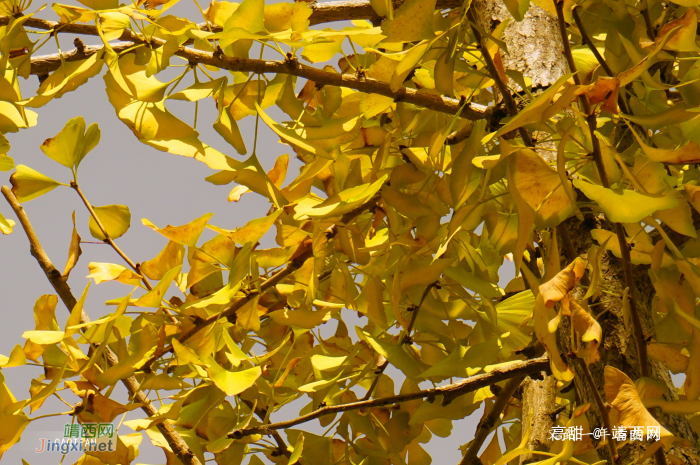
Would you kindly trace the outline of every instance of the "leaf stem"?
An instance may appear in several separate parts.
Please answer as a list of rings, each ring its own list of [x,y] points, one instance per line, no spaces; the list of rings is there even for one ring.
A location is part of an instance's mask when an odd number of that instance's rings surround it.
[[[77,182],[71,181],[70,186],[74,189],[81,199],[95,222],[105,238],[104,242],[110,245],[117,253],[136,273],[141,274],[138,266],[124,253],[110,236],[96,213],[93,207],[83,193]],[[152,286],[146,277],[142,275],[142,281],[148,290],[152,290]]]
[[[609,414],[609,408],[603,400],[588,366],[583,359],[577,358],[578,360],[585,379],[593,396],[603,421],[603,424],[607,431],[612,432],[612,425]],[[607,445],[609,449],[612,458],[615,463],[619,463],[620,458],[615,440],[611,438],[606,440]]]

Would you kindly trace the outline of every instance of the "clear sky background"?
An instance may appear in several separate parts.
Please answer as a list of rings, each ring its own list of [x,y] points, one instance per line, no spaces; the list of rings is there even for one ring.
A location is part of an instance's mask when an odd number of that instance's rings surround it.
[[[210,211],[215,214],[209,223],[228,229],[240,227],[248,221],[265,215],[269,208],[267,200],[256,194],[246,194],[239,203],[228,203],[227,196],[232,186],[214,186],[203,179],[214,172],[200,162],[155,150],[139,142],[133,134],[117,117],[107,98],[101,73],[77,90],[37,110],[39,117],[37,126],[7,136],[15,163],[27,165],[52,178],[67,183],[70,179],[70,171],[46,157],[39,148],[44,140],[57,134],[69,119],[82,115],[88,124],[98,123],[102,131],[101,142],[80,165],[79,180],[83,191],[93,205],[123,204],[130,208],[132,216],[131,229],[117,243],[136,263],[154,257],[167,242],[164,238],[141,224],[141,218],[147,218],[159,226],[184,224]],[[24,344],[23,331],[34,329],[33,304],[40,295],[55,293],[35,260],[30,256],[27,239],[18,223],[13,234],[0,237],[0,311],[3,323],[0,327],[0,353],[8,355],[16,344]],[[60,187],[48,194],[24,204],[27,212],[47,253],[58,269],[62,270],[65,263],[72,229],[71,214],[75,209],[79,233],[84,240],[92,240],[88,230],[88,213],[72,189]],[[34,421],[25,431],[22,440],[3,456],[1,464],[18,464],[23,457],[31,465],[59,463],[60,456],[34,453],[41,437],[62,437],[63,425],[69,417],[56,417]],[[433,455],[433,463],[456,464],[462,455],[457,448],[471,439],[480,415],[477,411],[470,420],[455,421],[452,437],[444,439],[436,437],[424,447]],[[108,245],[82,244],[83,254],[68,281],[75,295],[80,295],[87,284],[88,262],[123,263]],[[239,160],[243,159],[211,128],[217,116],[213,100],[200,101],[197,128],[204,142]],[[123,296],[131,290],[118,282],[91,286],[85,309],[93,320],[115,310],[104,305],[105,300]],[[270,169],[278,156],[291,151],[261,122],[257,155],[266,169]],[[3,370],[8,385],[18,399],[28,398],[29,381],[43,373],[40,367],[25,366]],[[166,457],[144,437],[140,454],[134,463],[164,464]],[[183,0],[170,11],[177,16],[186,16],[198,23],[202,19],[192,0]],[[194,119],[194,104],[170,102],[169,109],[190,125]],[[239,123],[250,153],[252,149],[255,118],[251,116]],[[38,414],[66,411],[65,405],[52,397]],[[296,416],[306,400],[272,416],[275,421]],[[32,76],[22,84],[24,97],[32,96],[38,86],[38,77]],[[63,51],[72,50],[73,34],[61,34],[60,40]],[[16,219],[4,199],[0,199],[0,211],[5,217]],[[68,313],[60,301],[56,312],[60,325],[64,324]],[[288,179],[295,177],[299,166],[292,154]],[[38,17],[57,20],[50,5]],[[121,387],[115,391],[115,399],[125,402],[127,394]],[[37,55],[55,53],[55,44],[49,43]],[[73,464],[80,456],[72,452],[63,463]],[[85,44],[99,44],[96,38],[81,36]],[[387,374],[397,375],[396,390],[400,387],[402,377],[394,369]],[[502,280],[503,287],[512,276],[511,265]],[[1,172],[2,184],[9,184],[9,173]],[[270,114],[279,120],[283,119],[280,112],[270,108]],[[332,334],[336,324],[330,323],[323,333]],[[138,409],[127,418],[139,418],[143,413]],[[133,433],[128,427],[122,425],[121,434]],[[324,431],[315,421],[312,431]],[[79,5],[74,0],[63,3]],[[167,73],[161,80],[171,79]],[[274,246],[269,238],[266,246]],[[173,63],[183,61],[173,57]]]

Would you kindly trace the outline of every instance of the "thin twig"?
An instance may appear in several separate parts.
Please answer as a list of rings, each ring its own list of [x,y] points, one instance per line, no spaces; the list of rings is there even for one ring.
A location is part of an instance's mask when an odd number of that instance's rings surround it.
[[[30,251],[46,275],[49,281],[69,311],[73,310],[77,302],[67,282],[62,278],[61,273],[57,270],[44,250],[23,208],[19,203],[8,186],[3,186],[1,190],[3,195],[17,216],[30,244]],[[190,449],[168,420],[157,423],[157,427],[168,443],[172,450],[182,462],[188,465],[203,465]],[[158,412],[146,395],[139,388],[139,384],[133,375],[121,380],[134,402],[142,404],[141,408],[148,417],[157,416]],[[119,362],[116,356],[108,346],[104,350],[105,359],[110,367],[118,364]],[[79,323],[84,324],[91,321],[83,309]],[[92,347],[96,349],[99,345],[93,343]],[[85,331],[87,327],[80,330]]]
[[[71,181],[70,186],[75,190],[88,210],[92,218],[102,233],[105,238],[104,242],[110,245],[117,253],[136,273],[140,274],[140,271],[136,264],[125,254],[110,236],[91,204],[85,196],[79,186],[75,181]],[[148,290],[152,290],[152,286],[145,276],[142,276],[142,281]]]
[[[263,282],[258,289],[251,290],[244,296],[234,302],[222,311],[222,313],[213,315],[205,319],[198,320],[191,329],[177,337],[178,342],[183,343],[203,329],[214,323],[235,317],[237,311],[257,296],[265,293],[302,266],[308,259],[313,257],[312,245],[309,243],[298,251],[298,255],[294,258],[282,269]],[[326,233],[327,239],[332,239],[337,233],[339,225],[344,225],[366,211],[374,208],[379,199],[377,195],[361,206],[343,216],[338,223],[332,226]],[[175,350],[170,343],[167,347],[151,356],[144,364],[144,369],[149,371],[152,364],[162,356]]]
[[[434,282],[426,287],[422,295],[418,305],[413,309],[410,321],[408,326],[405,332],[404,343],[411,343],[412,341],[411,337],[412,333],[419,311],[428,295],[433,288],[437,287],[437,282]]]
[[[338,405],[322,407],[308,414],[289,420],[267,425],[259,425],[241,429],[231,432],[228,436],[232,438],[240,438],[253,434],[268,434],[272,431],[289,428],[324,416],[343,412],[398,404],[417,399],[434,399],[438,396],[442,396],[442,405],[447,405],[457,397],[487,386],[515,377],[521,377],[528,374],[544,371],[549,373],[550,367],[547,355],[541,357],[513,363],[505,367],[497,368],[488,373],[474,375],[456,383],[420,391]]]
[[[582,7],[576,6],[572,11],[572,15],[581,35],[583,44],[587,45],[589,49],[593,54],[598,62],[605,71],[608,76],[614,76],[614,73],[600,53],[593,42],[590,37],[587,33],[584,27],[578,11]]]
[[[656,40],[656,34],[654,30],[649,11],[648,7],[644,7],[641,11],[645,24],[647,34],[650,40]]]
[[[389,364],[389,360],[385,360],[385,362],[380,365],[375,372],[375,377],[372,383],[365,396],[360,400],[365,401],[371,399],[373,393],[377,386],[382,375]]]
[[[607,431],[612,431],[612,423],[609,414],[609,408],[605,403],[602,398],[587,364],[583,359],[577,358],[584,374],[584,377],[589,386],[589,388],[593,395],[596,404],[603,420],[603,424]],[[620,459],[617,449],[616,441],[612,439],[607,439],[607,444],[612,458],[615,463],[619,463]]]
[[[577,6],[572,10],[572,15],[582,37],[582,43],[588,46],[589,50],[592,52],[596,59],[608,76],[612,77],[616,76],[600,53],[590,37],[587,33],[578,12],[581,7]],[[627,103],[621,93],[618,97],[618,103],[622,111],[626,114],[630,113]]]
[[[498,395],[489,413],[479,424],[475,433],[474,438],[465,454],[458,465],[476,465],[481,463],[478,458],[478,454],[482,446],[496,424],[502,413],[509,403],[513,395],[520,385],[525,377],[524,374],[510,379],[502,390]]]

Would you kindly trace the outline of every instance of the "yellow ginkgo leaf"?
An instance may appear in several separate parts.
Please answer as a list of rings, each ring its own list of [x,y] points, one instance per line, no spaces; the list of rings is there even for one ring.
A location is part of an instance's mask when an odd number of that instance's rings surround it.
[[[216,386],[228,396],[233,396],[239,394],[255,385],[256,380],[262,375],[262,368],[258,366],[249,369],[238,371],[230,371],[223,368],[212,359],[207,369],[209,375]]]
[[[689,363],[689,357],[664,344],[654,343],[649,343],[647,346],[647,352],[650,359],[653,360],[663,362],[670,371],[675,374],[685,372]]]
[[[14,221],[10,219],[6,219],[1,213],[0,216],[0,232],[3,234],[8,235],[6,234],[11,234],[15,223]]]
[[[509,168],[512,172],[512,179],[515,187],[523,199],[535,212],[535,225],[540,228],[555,227],[573,213],[574,205],[571,201],[573,190],[571,182],[567,180],[563,183],[558,173],[554,170],[533,150],[523,149],[514,153],[509,156],[510,161]]]
[[[128,269],[123,266],[109,263],[101,263],[91,262],[88,266],[90,273],[87,277],[95,280],[95,284],[99,284],[103,282],[116,280],[125,284],[134,285],[138,285],[141,279],[141,276]]]
[[[382,23],[382,33],[387,37],[384,41],[388,43],[396,43],[413,42],[428,39],[432,39],[435,35],[433,27],[433,16],[435,12],[435,0],[408,0],[401,5],[394,13],[394,18],[386,21]]]
[[[105,231],[111,239],[117,239],[126,233],[130,226],[131,214],[128,207],[123,205],[108,205],[94,208],[95,213]],[[89,228],[91,235],[97,239],[103,240],[107,239],[93,217],[89,217]]]
[[[602,329],[599,323],[594,319],[592,315],[572,299],[569,302],[569,308],[573,322],[573,327],[576,338],[576,354],[588,364],[594,363],[600,360],[600,356],[598,349],[602,341]]]
[[[66,185],[50,178],[24,165],[17,165],[15,173],[10,177],[10,181],[13,187],[12,191],[20,202],[25,202],[36,198],[52,190],[60,185]]]
[[[618,369],[607,365],[604,370],[606,400],[611,405],[610,417],[613,427],[619,426],[629,429],[633,427],[643,427],[646,432],[648,427],[657,427],[660,431],[660,439],[649,446],[640,461],[652,455],[660,447],[664,446],[668,447],[678,439],[658,422],[644,406],[635,386],[631,379]]]
[[[66,334],[62,331],[35,330],[33,331],[25,331],[21,336],[32,342],[40,345],[55,344],[62,341]]]
[[[21,410],[13,412],[8,412],[8,410],[13,411],[17,409],[7,408],[16,403],[16,399],[5,383],[4,375],[0,371],[0,424],[2,424],[2,428],[0,428],[0,456],[13,445],[20,440],[22,433],[30,421],[24,412]]]
[[[179,226],[173,226],[169,225],[163,228],[159,228],[147,219],[142,219],[142,223],[167,238],[174,242],[191,247],[195,247],[200,236],[208,221],[213,216],[213,212],[202,216],[185,225]]]
[[[154,258],[143,262],[140,267],[140,271],[149,278],[159,280],[170,270],[182,264],[184,258],[185,250],[183,245],[171,240],[161,252]]]
[[[564,269],[559,272],[555,277],[539,286],[539,291],[543,298],[543,302],[547,308],[552,308],[556,302],[560,302],[566,297],[568,293],[583,276],[585,269],[584,261],[578,257]]]

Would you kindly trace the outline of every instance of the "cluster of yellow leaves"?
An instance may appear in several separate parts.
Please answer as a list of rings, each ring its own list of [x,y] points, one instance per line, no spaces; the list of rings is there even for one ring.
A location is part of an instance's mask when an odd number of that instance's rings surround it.
[[[338,419],[334,437],[287,429],[291,458],[281,457],[257,435],[231,439],[229,432],[264,423],[280,407],[302,399],[301,415],[328,405],[418,391],[420,383],[468,377],[521,359],[534,334],[549,356],[552,372],[562,385],[576,380],[556,341],[564,317],[570,318],[572,354],[589,364],[599,363],[603,332],[588,303],[605,293],[604,253],[622,256],[617,236],[606,228],[593,230],[587,265],[579,257],[562,270],[555,228],[573,217],[596,214],[624,225],[634,265],[648,265],[656,293],[650,357],[687,376],[678,401],[662,400],[663,389],[650,380],[633,381],[612,367],[605,368],[605,390],[613,422],[624,427],[658,425],[644,406],[697,417],[700,407],[700,321],[694,301],[700,297],[700,254],[692,209],[700,211],[698,59],[696,1],[669,8],[654,39],[645,36],[645,23],[622,3],[594,1],[584,7],[581,15],[615,75],[607,77],[587,48],[574,50],[582,82],[577,86],[569,73],[534,97],[526,78],[511,69],[490,77],[462,10],[436,11],[436,0],[408,0],[395,10],[392,1],[371,0],[372,9],[386,18],[378,27],[362,20],[340,30],[310,28],[314,7],[304,2],[267,4],[262,0],[213,1],[202,14],[215,31],[166,13],[178,0],[123,6],[114,0],[82,0],[84,6],[52,5],[61,22],[95,24],[105,48],[81,60],[63,60],[29,99],[21,96],[18,78],[28,78],[34,47],[16,3],[4,2],[9,19],[0,29],[0,134],[36,125],[34,112],[103,72],[107,94],[118,118],[147,146],[203,162],[215,172],[205,180],[219,186],[236,182],[227,199],[236,203],[249,191],[269,199],[270,211],[234,230],[222,229],[208,213],[184,225],[159,227],[144,218],[141,224],[163,237],[164,249],[132,269],[115,263],[88,263],[89,279],[129,286],[121,297],[107,302],[117,308],[90,323],[79,324],[87,288],[62,330],[55,316],[56,296],[40,296],[34,308],[36,325],[0,364],[4,370],[34,361],[45,366],[45,374],[32,382],[29,399],[18,401],[0,381],[0,454],[17,442],[31,415],[62,385],[83,403],[77,422],[109,421],[140,406],[111,399],[112,385],[133,375],[144,390],[173,391],[162,397],[157,416],[125,422],[138,433],[119,436],[116,453],[81,458],[84,464],[132,463],[144,430],[173,464],[177,459],[155,424],[170,421],[200,460],[212,453],[217,463],[237,463],[260,449],[275,463],[431,463],[423,446],[432,436],[449,437],[454,424],[494,396],[488,387],[460,397],[448,406],[419,401],[319,418],[325,428]],[[163,82],[181,47],[245,62],[256,44],[281,51],[290,70],[299,59],[324,64],[324,72],[369,78],[398,94],[403,87],[485,106],[495,104],[494,79],[511,79],[522,88],[523,109],[497,127],[418,107],[392,97],[297,79],[291,74],[226,73],[210,65],[186,66],[181,75]],[[100,128],[78,116],[40,147],[47,157],[69,169],[75,182],[80,163],[99,144]],[[0,171],[10,171],[14,195],[23,203],[71,183],[54,180],[10,158],[7,139],[0,139]],[[244,161],[204,143],[197,130],[173,114],[172,103],[217,106],[216,132]],[[114,240],[131,231],[131,211],[124,205],[96,206],[87,227],[96,240]],[[297,174],[288,153],[270,161],[237,125],[253,114],[292,151],[301,166]],[[528,432],[509,427],[505,455],[495,438],[481,457],[484,463],[505,464],[526,452]],[[556,145],[556,164],[542,158],[549,146],[527,147],[512,135],[521,127]],[[78,266],[81,239],[74,221],[63,280]],[[504,22],[489,34],[485,48],[502,65]],[[570,440],[542,465],[570,460],[583,452]],[[125,35],[144,34],[159,45],[140,44],[127,51],[114,42]],[[507,256],[521,275],[502,288],[498,276]],[[575,99],[584,95],[598,118],[594,135]],[[598,146],[610,185],[604,186],[588,155]],[[578,406],[571,416],[560,416],[561,425],[584,426],[587,406]],[[507,0],[505,5],[517,21],[531,8],[528,1]],[[571,294],[588,267],[590,285],[582,299]],[[387,362],[406,378],[400,386],[379,368]],[[666,237],[667,228],[690,239],[680,250]],[[109,367],[101,356],[108,345],[120,361]],[[0,233],[10,234],[15,222],[0,215]],[[677,440],[664,429],[661,440],[645,452]],[[453,133],[471,133],[457,144],[447,143]],[[320,331],[327,322],[337,326],[332,337]],[[350,312],[362,322],[348,329]],[[656,228],[663,239],[655,242],[648,228]],[[535,250],[545,251],[539,268]],[[517,416],[517,405],[502,417]],[[345,56],[346,40],[355,53]],[[550,11],[549,2],[533,2]]]

